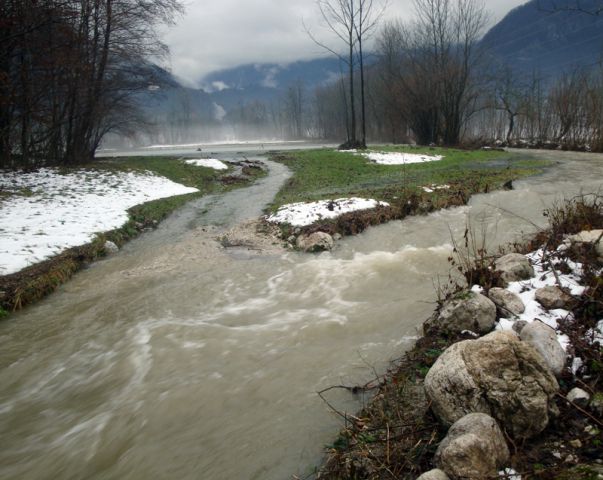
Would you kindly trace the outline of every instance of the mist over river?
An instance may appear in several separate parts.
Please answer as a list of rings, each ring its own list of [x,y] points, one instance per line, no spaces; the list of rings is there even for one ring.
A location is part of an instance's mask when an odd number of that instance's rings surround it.
[[[249,187],[192,202],[153,230],[128,244],[115,256],[94,264],[42,302],[0,323],[0,477],[4,479],[284,479],[306,474],[320,461],[324,446],[334,440],[340,423],[315,392],[331,385],[365,383],[413,343],[420,325],[434,311],[436,278],[448,276],[452,234],[461,237],[469,217],[477,230],[486,229],[491,249],[535,230],[531,222],[544,226],[543,210],[554,201],[583,192],[599,192],[603,184],[603,155],[562,152],[519,152],[556,161],[544,174],[514,183],[515,190],[474,196],[468,206],[385,224],[339,242],[333,252],[319,255],[269,254],[223,249],[215,239],[225,229],[257,216],[291,174],[284,166],[269,161],[270,176]],[[345,392],[334,392],[329,399],[341,409],[356,410],[363,400]],[[253,151],[237,153],[243,146],[215,149],[217,159],[256,158]],[[183,149],[179,154],[196,155],[194,151]]]

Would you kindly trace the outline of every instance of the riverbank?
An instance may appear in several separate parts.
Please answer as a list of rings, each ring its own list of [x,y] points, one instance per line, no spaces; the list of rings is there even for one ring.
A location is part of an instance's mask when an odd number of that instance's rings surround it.
[[[442,399],[434,394],[433,379],[461,346],[477,345],[476,339],[491,329],[515,331],[520,344],[536,349],[536,364],[523,375],[536,375],[539,368],[557,388],[541,400],[528,395],[527,400],[537,403],[543,400],[546,422],[537,430],[530,433],[516,431],[519,424],[533,428],[542,422],[538,415],[518,424],[516,418],[539,409],[512,406],[504,396],[496,397],[487,390],[475,393],[495,402],[490,406],[481,406],[475,411],[492,413],[503,429],[510,454],[501,462],[491,462],[495,470],[468,478],[553,479],[596,479],[603,473],[602,442],[603,388],[601,383],[603,332],[601,235],[596,230],[603,228],[603,207],[600,196],[577,197],[545,212],[550,222],[549,228],[506,250],[520,252],[524,262],[530,261],[533,271],[521,279],[513,279],[500,272],[500,254],[491,256],[472,248],[472,232],[467,232],[465,245],[459,245],[450,261],[456,271],[461,270],[466,282],[454,276],[440,298],[439,305],[428,325],[426,334],[384,375],[365,385],[341,387],[356,395],[369,390],[376,394],[364,409],[352,416],[329,405],[343,419],[343,430],[328,451],[325,462],[316,475],[316,479],[414,479],[438,466],[455,478],[449,454],[438,447],[447,436],[448,425],[442,422]],[[466,328],[450,328],[450,323],[442,323],[442,312],[456,302],[469,301],[470,287],[491,299],[497,299],[494,307],[496,324],[477,334]],[[512,314],[513,301],[501,309],[500,294],[524,306]],[[539,289],[548,293],[560,288],[556,303],[547,303]],[[466,453],[461,463],[465,469],[475,466],[473,453]],[[503,362],[501,352],[492,367],[498,372],[511,367]],[[475,404],[466,390],[467,399],[459,400],[467,414]],[[507,388],[500,384],[511,379],[505,375],[495,381],[498,396]],[[542,330],[547,341],[534,342],[532,330]],[[482,467],[488,457],[480,447],[475,447]],[[498,339],[489,335],[480,340],[493,343],[488,348],[497,348]],[[488,373],[484,370],[477,381],[482,389],[487,380]],[[445,376],[453,389],[456,375],[448,372]],[[441,472],[432,472],[433,478],[449,478]],[[475,261],[469,261],[466,251],[469,246]],[[586,229],[593,233],[574,236]],[[561,363],[555,364],[555,353],[558,361],[561,352]],[[546,337],[556,332],[556,340]],[[522,402],[521,396],[511,401]],[[546,409],[553,412],[548,419]],[[446,351],[446,360],[439,360]],[[488,364],[483,358],[478,364]]]
[[[0,276],[0,316],[5,316],[48,295],[88,264],[111,253],[109,248],[120,247],[143,232],[156,228],[160,221],[191,200],[210,194],[223,192],[249,184],[266,173],[257,162],[232,162],[219,168],[202,166],[174,157],[128,157],[111,159],[100,159],[91,164],[67,169],[46,169],[25,174],[6,173],[0,197],[6,210],[12,207],[15,219],[3,229],[7,258],[4,266],[7,274]],[[126,208],[148,198],[156,199]],[[121,225],[107,231],[106,225]]]
[[[441,209],[466,205],[473,194],[486,193],[503,188],[512,189],[512,182],[541,172],[552,163],[544,159],[496,150],[477,150],[473,151],[433,147],[392,146],[370,149],[365,153],[326,149],[272,154],[270,159],[285,164],[295,174],[279,192],[267,210],[279,225],[282,231],[282,238],[289,239],[291,244],[295,244],[295,237],[321,232],[331,235],[356,235],[371,226],[402,219],[410,215],[424,215]],[[290,220],[282,220],[277,216],[282,209],[318,201],[328,201],[332,203],[331,210],[341,208],[339,204],[351,197],[379,202],[378,207],[345,213],[332,218],[326,215],[309,223],[292,224]]]

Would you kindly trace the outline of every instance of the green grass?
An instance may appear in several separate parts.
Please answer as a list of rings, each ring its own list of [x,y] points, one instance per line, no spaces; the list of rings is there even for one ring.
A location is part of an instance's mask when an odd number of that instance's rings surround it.
[[[539,173],[549,162],[531,159],[515,154],[496,151],[473,151],[425,147],[401,147],[389,146],[370,149],[376,151],[389,151],[443,155],[444,159],[439,161],[419,164],[388,166],[374,164],[362,156],[325,149],[294,152],[274,156],[275,160],[280,161],[293,170],[294,176],[278,193],[271,207],[275,211],[279,206],[289,203],[353,196],[368,197],[395,203],[412,194],[428,197],[436,203],[438,198],[450,195],[448,190],[438,190],[430,194],[425,194],[421,187],[433,184],[447,184],[452,186],[451,190],[464,190],[469,194],[498,188],[508,181]]]

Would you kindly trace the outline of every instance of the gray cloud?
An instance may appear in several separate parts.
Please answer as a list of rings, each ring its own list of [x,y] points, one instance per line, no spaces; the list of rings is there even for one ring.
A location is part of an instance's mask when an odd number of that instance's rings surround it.
[[[311,0],[188,0],[185,15],[165,34],[164,39],[171,51],[171,65],[173,73],[192,85],[196,85],[203,76],[213,71],[248,63],[287,63],[297,60],[314,58],[325,55],[324,51],[315,45],[304,30],[304,22],[318,38],[327,40],[329,36],[318,13],[315,2]],[[492,22],[497,21],[512,8],[525,2],[525,0],[486,0],[486,8],[491,12]],[[413,13],[412,0],[391,0],[384,17],[411,19]],[[335,46],[337,42],[329,42]]]

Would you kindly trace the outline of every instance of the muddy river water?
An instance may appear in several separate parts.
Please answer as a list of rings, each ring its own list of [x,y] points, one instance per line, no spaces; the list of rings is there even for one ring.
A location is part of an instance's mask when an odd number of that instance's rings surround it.
[[[433,311],[437,278],[448,275],[452,235],[461,236],[469,217],[478,230],[486,230],[491,248],[534,230],[532,222],[544,226],[543,208],[566,196],[600,190],[603,185],[603,155],[533,152],[557,162],[544,174],[515,183],[516,190],[474,196],[470,205],[369,229],[365,234],[339,241],[334,252],[315,256],[275,252],[262,253],[223,249],[215,239],[223,229],[257,216],[290,174],[283,166],[269,162],[270,175],[251,187],[191,203],[152,231],[127,245],[120,253],[85,270],[48,299],[0,324],[0,479],[285,479],[309,473],[320,460],[324,445],[333,440],[340,423],[315,392],[330,385],[364,383],[411,345],[421,323]],[[362,401],[346,393],[335,393],[331,400],[342,409],[355,410]]]

